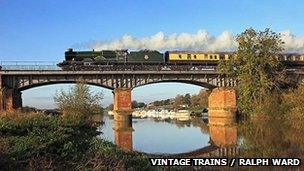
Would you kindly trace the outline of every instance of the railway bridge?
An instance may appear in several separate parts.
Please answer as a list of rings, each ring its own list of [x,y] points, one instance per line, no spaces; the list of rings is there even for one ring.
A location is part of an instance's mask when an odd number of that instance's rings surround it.
[[[113,90],[115,99],[114,103],[115,109],[130,109],[131,101],[131,90],[144,85],[162,82],[177,82],[193,84],[212,89],[216,87],[233,87],[237,84],[234,80],[220,76],[214,71],[209,70],[205,71],[134,71],[72,71],[50,70],[2,70],[0,73],[0,80],[2,100],[1,110],[11,110],[16,109],[22,106],[21,92],[34,87],[62,83],[75,83],[80,81],[80,80],[87,84],[99,86]]]
[[[112,70],[98,71],[63,71],[58,69],[44,69],[39,66],[39,68],[29,69],[22,69],[7,68],[3,67],[0,71],[0,111],[10,111],[22,107],[21,91],[35,87],[61,83],[76,83],[80,81],[90,85],[95,85],[113,90],[114,98],[114,110],[119,111],[131,111],[131,93],[134,88],[149,84],[164,82],[176,82],[192,84],[204,87],[213,90],[209,98],[209,116],[235,116],[228,111],[236,110],[236,95],[233,89],[236,85],[236,81],[230,78],[220,75],[214,70],[207,69],[197,70],[160,70],[156,71],[146,70],[117,70],[114,66]],[[288,78],[294,82],[299,83],[304,82],[304,72],[297,69],[288,71]]]

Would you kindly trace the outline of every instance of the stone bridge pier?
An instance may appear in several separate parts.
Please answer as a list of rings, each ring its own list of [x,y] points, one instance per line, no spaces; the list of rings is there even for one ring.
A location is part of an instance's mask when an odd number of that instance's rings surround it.
[[[133,139],[132,135],[133,131],[132,124],[132,115],[131,94],[131,89],[119,88],[115,89],[114,89],[113,93],[114,99],[114,104],[113,108],[114,116],[113,128],[114,134],[115,144],[125,151],[129,151],[133,150]]]

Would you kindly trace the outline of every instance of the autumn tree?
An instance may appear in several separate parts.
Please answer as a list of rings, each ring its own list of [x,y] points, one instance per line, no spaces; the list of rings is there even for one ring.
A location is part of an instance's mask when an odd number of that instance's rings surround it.
[[[269,29],[265,29],[264,31],[257,31],[251,28],[246,30],[242,34],[237,35],[236,40],[238,44],[238,48],[231,60],[227,61],[221,60],[218,69],[223,75],[234,78],[237,81],[238,105],[241,111],[247,113],[253,111],[254,107],[263,103],[266,96],[274,90],[279,89],[281,83],[283,82],[284,78],[283,68],[277,57],[283,50],[283,45],[284,43],[281,38],[281,35],[274,32]]]
[[[54,100],[58,107],[63,113],[64,115],[69,114],[75,115],[80,114],[96,114],[101,113],[102,109],[101,105],[101,101],[103,97],[102,93],[95,93],[91,92],[89,86],[83,83],[84,82],[79,82],[69,90],[68,91],[64,91],[62,90],[56,93]]]
[[[208,99],[210,92],[206,90],[202,89],[203,90],[200,90],[198,94],[195,94],[191,96],[191,107],[195,107],[206,108],[208,107]]]
[[[113,103],[111,104],[105,109],[109,110],[109,111],[114,109],[114,107]]]
[[[174,101],[174,105],[173,103],[174,108],[178,108],[179,106],[184,105],[184,96],[183,95],[179,95],[179,94],[175,97]]]

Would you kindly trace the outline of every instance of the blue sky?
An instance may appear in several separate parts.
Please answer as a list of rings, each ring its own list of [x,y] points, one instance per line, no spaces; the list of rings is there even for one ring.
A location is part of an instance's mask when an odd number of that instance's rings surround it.
[[[202,29],[208,31],[210,35],[216,36],[220,35],[223,31],[228,31],[234,34],[242,32],[245,28],[252,27],[258,29],[263,29],[268,27],[275,31],[290,30],[296,36],[304,36],[304,2],[300,0],[297,1],[293,0],[288,1],[284,0],[258,0],[252,1],[246,0],[219,0],[215,1],[191,0],[159,0],[147,1],[131,0],[127,1],[101,0],[96,1],[90,0],[86,1],[80,0],[51,0],[47,1],[29,0],[0,0],[0,60],[32,60],[59,61],[63,59],[63,53],[67,48],[72,47],[79,49],[83,49],[90,43],[97,41],[110,41],[121,37],[126,34],[139,38],[153,35],[161,31],[166,35],[175,33],[179,34],[184,32],[193,34]],[[57,86],[43,87],[25,91],[23,92],[24,102],[41,99],[50,99],[54,90],[67,87],[59,85]],[[175,92],[171,92],[172,84],[168,85],[153,85],[153,91],[159,98],[170,96],[174,96],[178,93],[184,93],[178,88]],[[143,99],[144,96],[149,96],[145,92],[150,87],[142,87],[143,91],[135,92],[135,99]],[[192,93],[196,92],[201,88],[183,84]],[[46,104],[51,102],[46,100]],[[166,92],[170,89],[170,93]]]

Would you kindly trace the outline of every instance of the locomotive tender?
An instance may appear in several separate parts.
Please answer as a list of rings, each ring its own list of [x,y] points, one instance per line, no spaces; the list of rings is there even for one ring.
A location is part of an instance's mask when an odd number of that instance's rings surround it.
[[[73,49],[68,49],[65,53],[65,60],[57,65],[64,70],[99,70],[103,68],[116,65],[117,66],[134,66],[138,65],[155,66],[173,66],[190,65],[196,66],[200,65],[211,66],[215,66],[219,60],[228,60],[232,58],[234,54],[231,52],[214,52],[188,51],[167,51],[164,53],[160,53],[159,51],[151,50],[146,50],[134,51],[128,52],[128,50],[108,50],[94,51],[96,50],[88,51],[73,51]],[[304,55],[300,55],[295,53],[291,53],[287,54],[283,54],[278,57],[282,62],[304,63]]]

